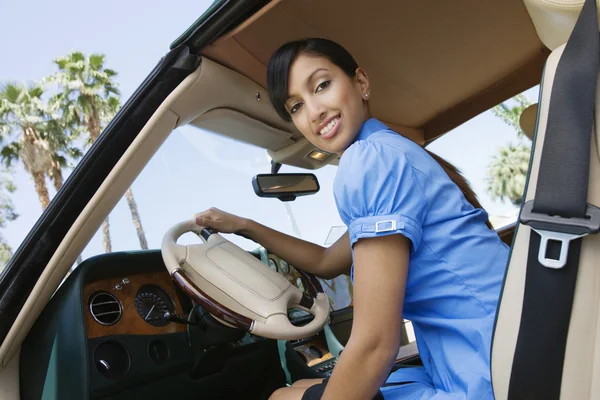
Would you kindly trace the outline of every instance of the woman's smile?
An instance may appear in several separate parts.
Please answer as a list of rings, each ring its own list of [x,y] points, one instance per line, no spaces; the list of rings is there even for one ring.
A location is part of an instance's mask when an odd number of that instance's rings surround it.
[[[317,130],[317,134],[323,139],[330,139],[334,137],[340,129],[341,121],[341,117],[338,115],[328,119],[319,125]]]

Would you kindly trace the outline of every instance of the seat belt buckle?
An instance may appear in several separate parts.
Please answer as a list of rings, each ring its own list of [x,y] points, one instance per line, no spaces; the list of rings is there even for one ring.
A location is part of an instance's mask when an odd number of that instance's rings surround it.
[[[587,235],[587,233],[580,235],[567,234],[558,232],[547,231],[531,228],[541,236],[541,239],[538,256],[538,260],[540,264],[548,268],[559,269],[566,265],[569,247],[571,241]],[[559,260],[547,257],[547,248],[549,240],[557,241],[561,244]]]
[[[569,245],[571,241],[581,238],[590,234],[594,234],[600,231],[600,208],[594,206],[589,204],[587,205],[585,218],[567,218],[556,215],[549,215],[536,212],[533,211],[534,200],[530,200],[524,204],[520,217],[520,223],[529,226],[540,235],[541,239],[538,255],[538,262],[542,265],[549,268],[558,269],[563,268],[566,264],[568,255]],[[558,260],[556,259],[547,257],[548,242],[552,240],[561,243],[560,254]]]

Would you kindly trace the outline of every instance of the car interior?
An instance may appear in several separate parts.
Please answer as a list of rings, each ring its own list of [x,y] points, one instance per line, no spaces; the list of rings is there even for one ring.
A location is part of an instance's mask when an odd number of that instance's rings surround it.
[[[524,112],[521,121],[525,133],[535,141],[524,201],[534,200],[556,69],[584,1],[503,0],[439,2],[383,0],[227,1],[217,1],[182,35],[94,146],[45,213],[26,242],[37,241],[39,254],[22,245],[4,274],[13,281],[5,297],[0,297],[0,314],[13,317],[1,321],[0,370],[0,400],[39,399],[204,398],[208,399],[267,398],[274,390],[299,379],[329,376],[352,328],[352,306],[331,312],[318,282],[262,247],[248,253],[212,232],[196,232],[204,243],[196,246],[179,246],[176,239],[184,232],[199,230],[187,221],[172,221],[173,230],[166,232],[161,250],[109,253],[89,258],[71,272],[72,266],[103,221],[173,130],[186,124],[263,148],[275,163],[311,170],[338,163],[338,156],[313,147],[291,124],[281,120],[270,104],[266,87],[266,66],[271,53],[286,41],[306,37],[327,37],[344,45],[370,74],[374,96],[370,104],[371,113],[399,133],[424,146],[495,105],[541,83],[539,103]],[[560,399],[600,398],[600,383],[593,379],[600,365],[599,327],[600,301],[597,236],[591,235],[583,239],[564,361]],[[495,398],[507,400],[523,309],[529,241],[533,227],[517,222],[497,232],[512,249],[497,320],[492,353],[492,374]],[[598,137],[592,131],[588,204],[600,204]],[[404,334],[394,369],[420,364],[418,347]],[[69,189],[85,179],[94,182],[85,201]],[[266,267],[271,259],[279,266],[276,272]],[[95,174],[90,173],[93,163],[104,164]],[[117,146],[117,133],[128,140]],[[331,24],[331,15],[346,22]],[[60,222],[63,234],[52,234]]]

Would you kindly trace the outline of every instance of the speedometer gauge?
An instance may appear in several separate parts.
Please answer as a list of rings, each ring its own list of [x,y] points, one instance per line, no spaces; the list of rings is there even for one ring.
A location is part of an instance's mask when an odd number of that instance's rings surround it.
[[[173,303],[169,296],[161,289],[157,286],[153,285],[143,285],[137,292],[135,296],[135,306],[137,311],[141,318],[149,324],[155,326],[164,326],[170,322],[164,319],[165,312],[173,312]]]

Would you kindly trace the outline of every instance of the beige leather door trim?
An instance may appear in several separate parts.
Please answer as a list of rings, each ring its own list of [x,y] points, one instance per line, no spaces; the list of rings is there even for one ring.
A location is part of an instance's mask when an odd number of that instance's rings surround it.
[[[5,368],[0,368],[0,400],[20,400],[19,377],[19,352],[17,351],[15,355]]]

